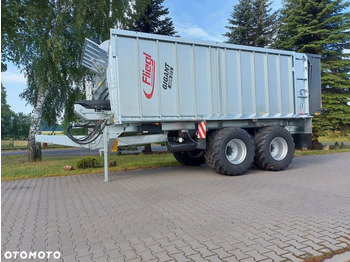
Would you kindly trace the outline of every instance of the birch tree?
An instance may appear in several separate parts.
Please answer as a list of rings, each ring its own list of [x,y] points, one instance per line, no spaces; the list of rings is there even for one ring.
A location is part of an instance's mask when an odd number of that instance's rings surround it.
[[[67,113],[72,111],[71,103],[82,96],[83,80],[86,71],[79,63],[85,36],[99,43],[109,38],[109,29],[128,22],[125,16],[129,7],[129,1],[124,0],[104,1],[82,0],[2,0],[2,31],[1,35],[2,61],[10,61],[20,67],[27,78],[27,88],[22,95],[34,108],[31,119],[31,125],[28,140],[28,161],[41,161],[41,145],[35,141],[35,135],[40,133],[42,119],[45,119],[50,126],[56,123],[63,110]]]

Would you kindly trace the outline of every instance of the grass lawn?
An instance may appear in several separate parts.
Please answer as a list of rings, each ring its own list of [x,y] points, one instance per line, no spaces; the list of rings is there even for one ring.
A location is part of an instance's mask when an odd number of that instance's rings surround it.
[[[346,143],[350,142],[350,133],[348,134],[343,134],[339,132],[330,132],[325,136],[320,136],[319,138],[319,142],[323,143],[327,142],[332,143],[338,142],[339,143],[343,142]]]
[[[346,148],[339,149],[325,150],[308,150],[306,151],[296,150],[294,156],[302,156],[317,155],[332,154],[337,153],[341,153],[350,152],[350,147],[346,147]]]
[[[64,157],[44,157],[41,162],[28,162],[25,155],[3,155],[1,163],[1,180],[4,181],[12,180],[44,177],[72,175],[104,173],[103,162],[103,157],[96,156],[96,158],[100,160],[101,165],[97,168],[79,169],[76,168],[77,161],[83,158],[82,156]],[[141,154],[121,155],[109,155],[109,162],[116,161],[117,165],[118,166],[109,168],[110,172],[130,170],[182,165],[174,159],[173,153],[154,153],[150,155]],[[323,154],[350,152],[350,148],[348,147],[343,149],[327,150],[320,150],[296,151],[294,156],[299,156]],[[74,167],[74,170],[70,171],[63,170],[63,166],[69,165]]]
[[[80,156],[66,157],[44,157],[41,162],[28,162],[25,155],[3,155],[1,161],[1,180],[4,181],[19,179],[36,178],[43,177],[60,176],[84,174],[104,173],[103,162],[103,157],[96,156],[96,158],[100,160],[101,165],[97,168],[81,169],[76,169],[76,165],[77,161],[84,157]],[[117,165],[118,166],[109,168],[110,172],[130,170],[149,168],[172,166],[182,165],[177,162],[172,154],[168,153],[155,153],[150,155],[139,154],[125,155],[109,155],[109,162],[116,161]],[[63,166],[70,165],[74,167],[75,169],[71,171],[67,171],[63,170]]]

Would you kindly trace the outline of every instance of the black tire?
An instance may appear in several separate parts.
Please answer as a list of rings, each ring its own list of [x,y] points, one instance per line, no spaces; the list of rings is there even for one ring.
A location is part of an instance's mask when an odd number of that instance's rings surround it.
[[[217,131],[213,133],[208,142],[207,148],[205,152],[205,157],[208,164],[210,166],[217,172],[221,174],[228,175],[239,175],[244,173],[252,164],[254,157],[254,144],[251,137],[245,130],[238,128],[225,128]]]
[[[193,150],[195,151],[191,151],[175,152],[173,154],[175,158],[175,159],[184,165],[191,166],[198,166],[204,163],[205,163],[204,152],[203,150]]]
[[[206,149],[204,155],[206,163],[213,169],[215,169],[214,166],[212,159],[212,154],[213,156],[211,149],[210,144],[211,146],[210,142],[212,141],[212,137],[217,133],[215,132],[212,133],[207,136],[207,142]]]
[[[272,126],[270,127],[266,127],[259,130],[254,137],[256,151],[255,155],[254,164],[261,169],[266,170],[277,171],[285,169],[290,164],[292,160],[294,155],[295,147],[294,141],[291,135],[285,128],[277,126]]]

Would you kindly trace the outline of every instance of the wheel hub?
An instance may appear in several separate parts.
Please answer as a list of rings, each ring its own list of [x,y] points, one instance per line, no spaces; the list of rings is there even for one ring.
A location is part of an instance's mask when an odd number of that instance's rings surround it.
[[[242,140],[238,139],[232,139],[227,145],[225,150],[225,154],[228,161],[233,164],[236,165],[240,164],[246,159],[247,153],[247,148],[245,144]]]
[[[279,161],[283,160],[286,156],[288,152],[288,145],[285,139],[281,137],[275,137],[271,142],[269,147],[270,153],[273,159]]]

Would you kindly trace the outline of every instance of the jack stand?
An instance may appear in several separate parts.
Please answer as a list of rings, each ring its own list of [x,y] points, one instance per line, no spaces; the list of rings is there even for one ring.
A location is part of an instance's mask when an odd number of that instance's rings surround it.
[[[109,132],[108,127],[106,127],[103,133],[103,141],[104,145],[103,149],[104,153],[104,182],[109,182],[108,165],[108,141],[109,143],[108,134]]]

